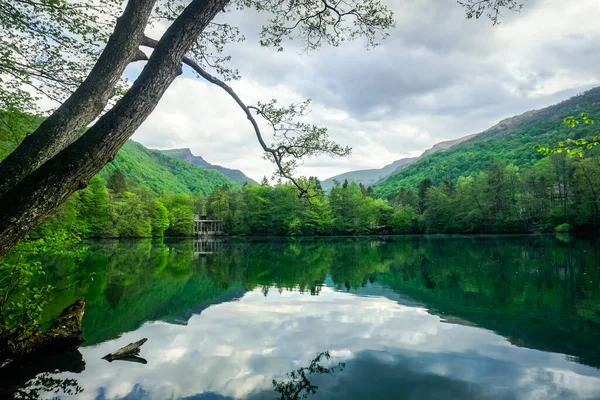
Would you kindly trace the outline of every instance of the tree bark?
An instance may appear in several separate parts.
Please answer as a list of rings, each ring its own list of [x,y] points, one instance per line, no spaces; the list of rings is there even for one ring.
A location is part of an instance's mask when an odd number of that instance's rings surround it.
[[[113,95],[115,87],[127,65],[132,61],[140,59],[139,46],[156,0],[129,0],[123,14],[118,19],[113,33],[109,39],[104,50],[88,76],[70,97],[10,154],[0,165],[0,195],[4,194],[25,177],[59,152],[76,139],[87,125],[97,118]]]
[[[25,178],[16,186],[0,198],[0,210],[4,210],[0,217],[0,257],[4,254],[28,232],[36,226],[71,194],[79,188],[85,186],[93,176],[99,172],[106,163],[113,159],[119,149],[151,113],[162,96],[172,82],[181,72],[182,59],[199,35],[219,11],[223,10],[230,0],[193,0],[167,30],[159,42],[142,72],[129,91],[81,137]]]
[[[77,348],[84,340],[81,336],[82,332],[81,324],[87,302],[82,297],[62,312],[58,320],[47,330],[31,336],[16,343],[4,349],[0,349],[0,361],[8,358],[13,360],[26,358],[33,355],[57,353],[69,351]]]

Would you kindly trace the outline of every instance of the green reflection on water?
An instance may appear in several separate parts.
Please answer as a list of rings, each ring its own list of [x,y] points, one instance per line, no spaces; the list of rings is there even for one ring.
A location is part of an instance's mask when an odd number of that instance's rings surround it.
[[[92,241],[87,258],[77,267],[68,259],[47,259],[49,279],[58,282],[77,276],[82,283],[58,294],[47,311],[48,320],[78,297],[85,296],[90,303],[83,322],[86,346],[115,338],[123,332],[134,330],[146,321],[163,320],[173,323],[186,323],[190,316],[217,302],[229,301],[241,296],[245,291],[261,288],[266,296],[270,290],[296,290],[317,295],[324,282],[333,283],[337,289],[362,294],[376,294],[397,300],[399,296],[425,305],[430,311],[444,316],[449,322],[475,325],[498,332],[516,345],[567,354],[586,364],[600,367],[600,355],[596,334],[600,331],[600,262],[599,239],[582,238],[565,241],[551,236],[497,237],[461,237],[417,236],[397,238],[349,238],[241,241],[231,240],[216,253],[203,256],[194,253],[194,243],[190,240]],[[385,290],[367,291],[369,284],[381,285]]]

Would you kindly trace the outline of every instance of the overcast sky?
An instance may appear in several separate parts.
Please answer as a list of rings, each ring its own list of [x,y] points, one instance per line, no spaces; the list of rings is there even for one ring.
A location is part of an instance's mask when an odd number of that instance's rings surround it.
[[[397,25],[379,48],[367,51],[361,41],[303,54],[294,42],[287,44],[284,52],[261,48],[257,40],[262,18],[246,11],[220,15],[219,19],[241,27],[245,42],[228,46],[233,62],[243,77],[230,85],[248,103],[276,98],[284,104],[311,98],[313,102],[309,121],[329,128],[329,134],[336,141],[353,147],[353,154],[343,159],[318,158],[307,161],[300,170],[300,174],[317,176],[322,179],[351,170],[381,167],[403,157],[415,156],[438,142],[482,131],[504,118],[553,104],[599,84],[598,66],[600,62],[600,1],[525,0],[525,6],[521,13],[505,13],[500,26],[493,26],[489,20],[466,20],[463,9],[453,0],[384,0],[394,9]],[[262,152],[244,114],[222,90],[186,73],[174,82],[153,113],[132,138],[148,147],[162,149],[187,147],[210,162],[241,170],[256,180],[272,174],[274,167],[262,159]],[[130,75],[143,66],[138,63],[126,73]],[[152,34],[159,35],[159,27]]]

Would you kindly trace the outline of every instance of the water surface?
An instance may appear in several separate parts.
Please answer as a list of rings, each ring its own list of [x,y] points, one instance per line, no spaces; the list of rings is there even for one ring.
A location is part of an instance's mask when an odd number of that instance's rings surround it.
[[[81,265],[67,258],[46,259],[53,282],[81,282],[60,292],[47,311],[49,320],[81,295],[90,301],[83,322],[86,344],[77,352],[0,369],[1,389],[36,398],[127,399],[273,399],[288,398],[333,399],[600,399],[600,252],[598,239],[545,236],[497,236],[469,237],[417,236],[396,238],[351,238],[229,241],[216,246],[185,240],[102,241],[88,243],[89,250]],[[100,357],[142,337],[149,338],[137,359],[108,362]]]

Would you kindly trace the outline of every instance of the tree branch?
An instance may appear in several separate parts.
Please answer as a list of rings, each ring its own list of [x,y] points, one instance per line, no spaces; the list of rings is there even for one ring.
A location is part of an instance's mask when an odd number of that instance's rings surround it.
[[[282,164],[282,154],[279,148],[275,149],[269,147],[264,140],[257,122],[250,110],[250,108],[258,109],[254,107],[248,107],[233,90],[229,85],[204,70],[200,65],[187,56],[183,58],[183,63],[193,69],[196,73],[209,82],[218,86],[228,93],[245,113],[253,128],[258,141],[264,151],[272,155],[281,176],[287,179],[297,187],[301,196],[307,193],[307,188],[302,187],[293,176],[286,172]],[[142,41],[142,46],[153,48],[157,45],[157,41],[145,36]]]
[[[143,34],[156,0],[129,1],[123,15],[117,19],[115,29],[100,57],[88,76],[75,92],[49,117],[10,154],[0,165],[0,197],[6,193],[19,182],[67,146],[81,134],[84,128],[100,114],[114,93],[114,89],[126,66],[136,57]]]

